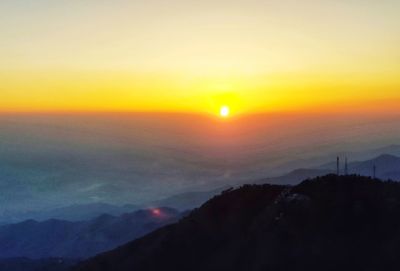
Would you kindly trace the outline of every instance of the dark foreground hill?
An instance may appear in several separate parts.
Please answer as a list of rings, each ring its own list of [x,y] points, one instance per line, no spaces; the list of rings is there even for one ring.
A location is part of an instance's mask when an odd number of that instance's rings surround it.
[[[235,190],[226,192],[212,199],[176,224],[170,225],[112,251],[98,256],[80,264],[74,271],[103,271],[202,270],[247,270],[400,270],[400,183],[384,182],[364,177],[328,175],[303,182],[297,186],[289,187],[274,185],[247,185]]]

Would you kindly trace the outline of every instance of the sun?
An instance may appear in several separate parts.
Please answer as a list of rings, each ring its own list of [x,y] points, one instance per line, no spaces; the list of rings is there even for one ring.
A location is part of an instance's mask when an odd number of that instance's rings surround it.
[[[220,109],[220,116],[224,118],[228,117],[230,113],[230,110],[228,106],[222,106]]]

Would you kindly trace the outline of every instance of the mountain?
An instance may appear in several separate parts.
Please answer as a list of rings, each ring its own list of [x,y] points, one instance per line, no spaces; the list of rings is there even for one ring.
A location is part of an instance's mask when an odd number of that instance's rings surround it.
[[[227,191],[209,201],[175,224],[169,225],[114,250],[101,254],[78,265],[72,270],[79,271],[172,270],[223,270],[249,270],[253,271],[264,270],[398,270],[400,251],[400,182],[383,182],[379,180],[355,175],[341,176],[327,175],[304,181],[296,186],[268,185],[245,185],[238,189]]]
[[[351,150],[344,150],[342,149],[331,152],[324,153],[316,156],[304,158],[302,152],[298,158],[285,163],[277,167],[269,172],[277,172],[280,176],[291,169],[300,168],[324,168],[328,168],[336,172],[336,156],[343,157],[348,156],[352,161],[362,161],[369,160],[382,155],[387,154],[396,156],[400,156],[400,145],[393,144],[382,147],[369,149],[368,147],[357,151]],[[328,161],[331,160],[332,162],[328,163],[321,167],[321,161]]]
[[[107,214],[117,216],[121,215],[125,213],[132,212],[139,209],[139,207],[134,205],[128,205],[118,206],[110,204],[104,203],[92,203],[90,204],[79,204],[58,208],[44,212],[39,212],[36,217],[33,217],[33,219],[44,220],[53,218],[54,219],[66,220],[71,221],[79,221],[92,219],[98,216],[103,214]]]
[[[74,221],[88,220],[105,213],[116,216],[139,209],[140,207],[145,208],[148,206],[167,206],[182,211],[196,208],[205,202],[210,198],[229,188],[227,185],[220,188],[203,191],[195,191],[178,194],[159,200],[146,203],[140,206],[128,204],[120,206],[104,203],[79,204],[43,211],[17,213],[13,212],[9,213],[5,212],[0,213],[0,224],[5,224],[18,222],[29,219],[41,221],[54,218],[55,219]],[[382,179],[387,179],[400,180],[400,157],[389,154],[382,154],[372,159],[364,161],[349,161],[348,169],[350,174],[358,174],[366,176],[373,176],[373,166],[376,165],[376,176]],[[253,183],[288,184],[297,184],[301,180],[312,178],[336,172],[336,162],[330,162],[314,168],[300,168],[283,175],[275,177],[270,177],[257,180]],[[377,153],[381,151],[386,151],[390,153],[396,152],[400,148],[396,145],[371,151],[371,153]],[[341,172],[344,172],[344,164],[341,160]]]
[[[357,163],[354,163],[349,166],[349,172],[351,173],[353,172],[359,174],[368,176],[373,175],[373,170],[374,164],[376,167],[376,176],[383,179],[389,179],[400,180],[400,157],[385,154],[379,156],[374,159]]]
[[[3,211],[0,215],[0,223],[5,224],[16,223],[31,219],[41,221],[52,219],[64,220],[73,221],[78,221],[89,220],[106,213],[111,215],[118,216],[125,213],[132,212],[136,210],[140,209],[139,206],[128,204],[120,206],[104,203],[99,202],[99,203],[82,204],[78,204],[46,210],[31,211],[19,212],[5,212]]]
[[[370,150],[364,151],[365,155],[368,154],[372,157],[374,157],[379,156],[383,154],[387,154],[396,156],[400,156],[400,145],[394,144],[393,144],[379,148],[377,148]]]
[[[73,222],[53,219],[40,222],[29,220],[20,223],[7,225],[0,227],[0,258],[26,257],[33,259],[57,257],[68,258],[85,258],[111,249],[142,236],[160,227],[177,221],[181,216],[179,212],[174,209],[168,208],[155,208],[157,209],[139,210],[131,213],[127,213],[117,217],[105,214],[88,221]]]
[[[277,184],[285,185],[290,184],[297,184],[302,180],[309,178],[314,178],[318,176],[322,176],[333,172],[333,170],[327,169],[309,169],[303,168],[301,169],[297,169],[292,171],[287,174],[281,176],[275,177],[266,178],[259,180],[254,183],[258,184],[262,184],[264,183]]]
[[[157,201],[152,202],[148,205],[153,206],[166,206],[183,211],[193,209],[199,207],[208,200],[214,196],[229,188],[230,187],[225,187],[221,188],[208,191],[188,192],[176,195]]]
[[[189,210],[200,207],[201,205],[214,196],[218,195],[221,192],[230,188],[230,186],[225,186],[218,189],[208,191],[190,192],[179,194],[157,201],[152,202],[147,205],[150,206],[166,206],[183,211],[185,210]],[[335,171],[328,169],[309,169],[303,168],[301,169],[297,169],[290,172],[281,176],[265,178],[257,180],[253,183],[258,184],[268,183],[273,184],[295,184],[299,183],[299,180],[303,180],[308,178],[312,178],[325,175]]]
[[[350,162],[348,168],[350,174],[357,174],[365,176],[373,176],[373,167],[375,164],[377,171],[376,176],[382,179],[387,179],[400,180],[400,157],[388,154],[382,154],[369,160],[358,162]],[[336,171],[336,162],[328,163],[316,168],[301,168],[293,170],[286,174],[275,177],[270,177],[257,180],[253,183],[260,184],[266,183],[273,184],[291,185],[298,184],[302,180],[309,178],[313,178],[337,172]],[[180,194],[158,201],[151,203],[150,206],[168,206],[176,209],[183,210],[193,209],[197,207],[222,191],[230,188],[226,186],[222,188],[209,191],[195,192],[189,192]],[[396,152],[399,149],[397,145],[393,145],[393,146],[376,150],[372,150],[371,153],[376,153],[380,151],[389,151],[392,147],[392,152]],[[344,171],[342,162],[341,172]]]
[[[364,161],[349,162],[348,166],[348,170],[349,174],[358,174],[366,176],[373,176],[373,170],[374,164],[376,167],[376,177],[383,179],[387,179],[400,180],[400,157],[394,155],[386,154],[382,154],[372,159]],[[319,169],[328,169],[332,170],[332,171],[336,169],[336,163],[329,163],[319,167]],[[343,161],[341,167],[341,172],[345,171],[343,170]]]

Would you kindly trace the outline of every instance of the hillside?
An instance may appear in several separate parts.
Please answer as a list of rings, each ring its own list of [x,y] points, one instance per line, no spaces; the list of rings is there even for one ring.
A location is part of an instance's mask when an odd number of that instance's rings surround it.
[[[20,257],[25,257],[33,259],[57,257],[70,258],[86,258],[111,249],[142,236],[160,227],[177,221],[181,216],[179,212],[170,208],[156,208],[158,209],[141,210],[119,216],[113,216],[106,214],[99,216],[93,220],[74,222],[53,219],[40,222],[29,220],[19,223],[2,226],[0,228],[0,259]]]
[[[176,224],[170,225],[112,251],[100,255],[80,264],[74,271],[178,270],[328,270],[398,270],[398,259],[400,255],[400,183],[384,182],[365,177],[328,175],[303,182],[296,186],[291,187],[275,185],[246,185],[238,189],[226,192],[210,200]]]

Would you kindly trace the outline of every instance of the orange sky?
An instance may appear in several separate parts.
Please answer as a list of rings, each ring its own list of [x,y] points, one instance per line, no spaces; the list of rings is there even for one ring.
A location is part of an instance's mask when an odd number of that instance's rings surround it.
[[[395,111],[400,107],[400,18],[397,13],[400,3],[393,0],[375,2],[365,1],[257,1],[167,1],[155,0],[134,2],[118,0],[110,2],[98,1],[59,1],[41,0],[23,3],[7,0],[0,3],[0,33],[2,37],[0,45],[0,111],[173,111],[218,114],[221,105],[228,105],[234,114],[276,111],[303,111],[368,110]]]

